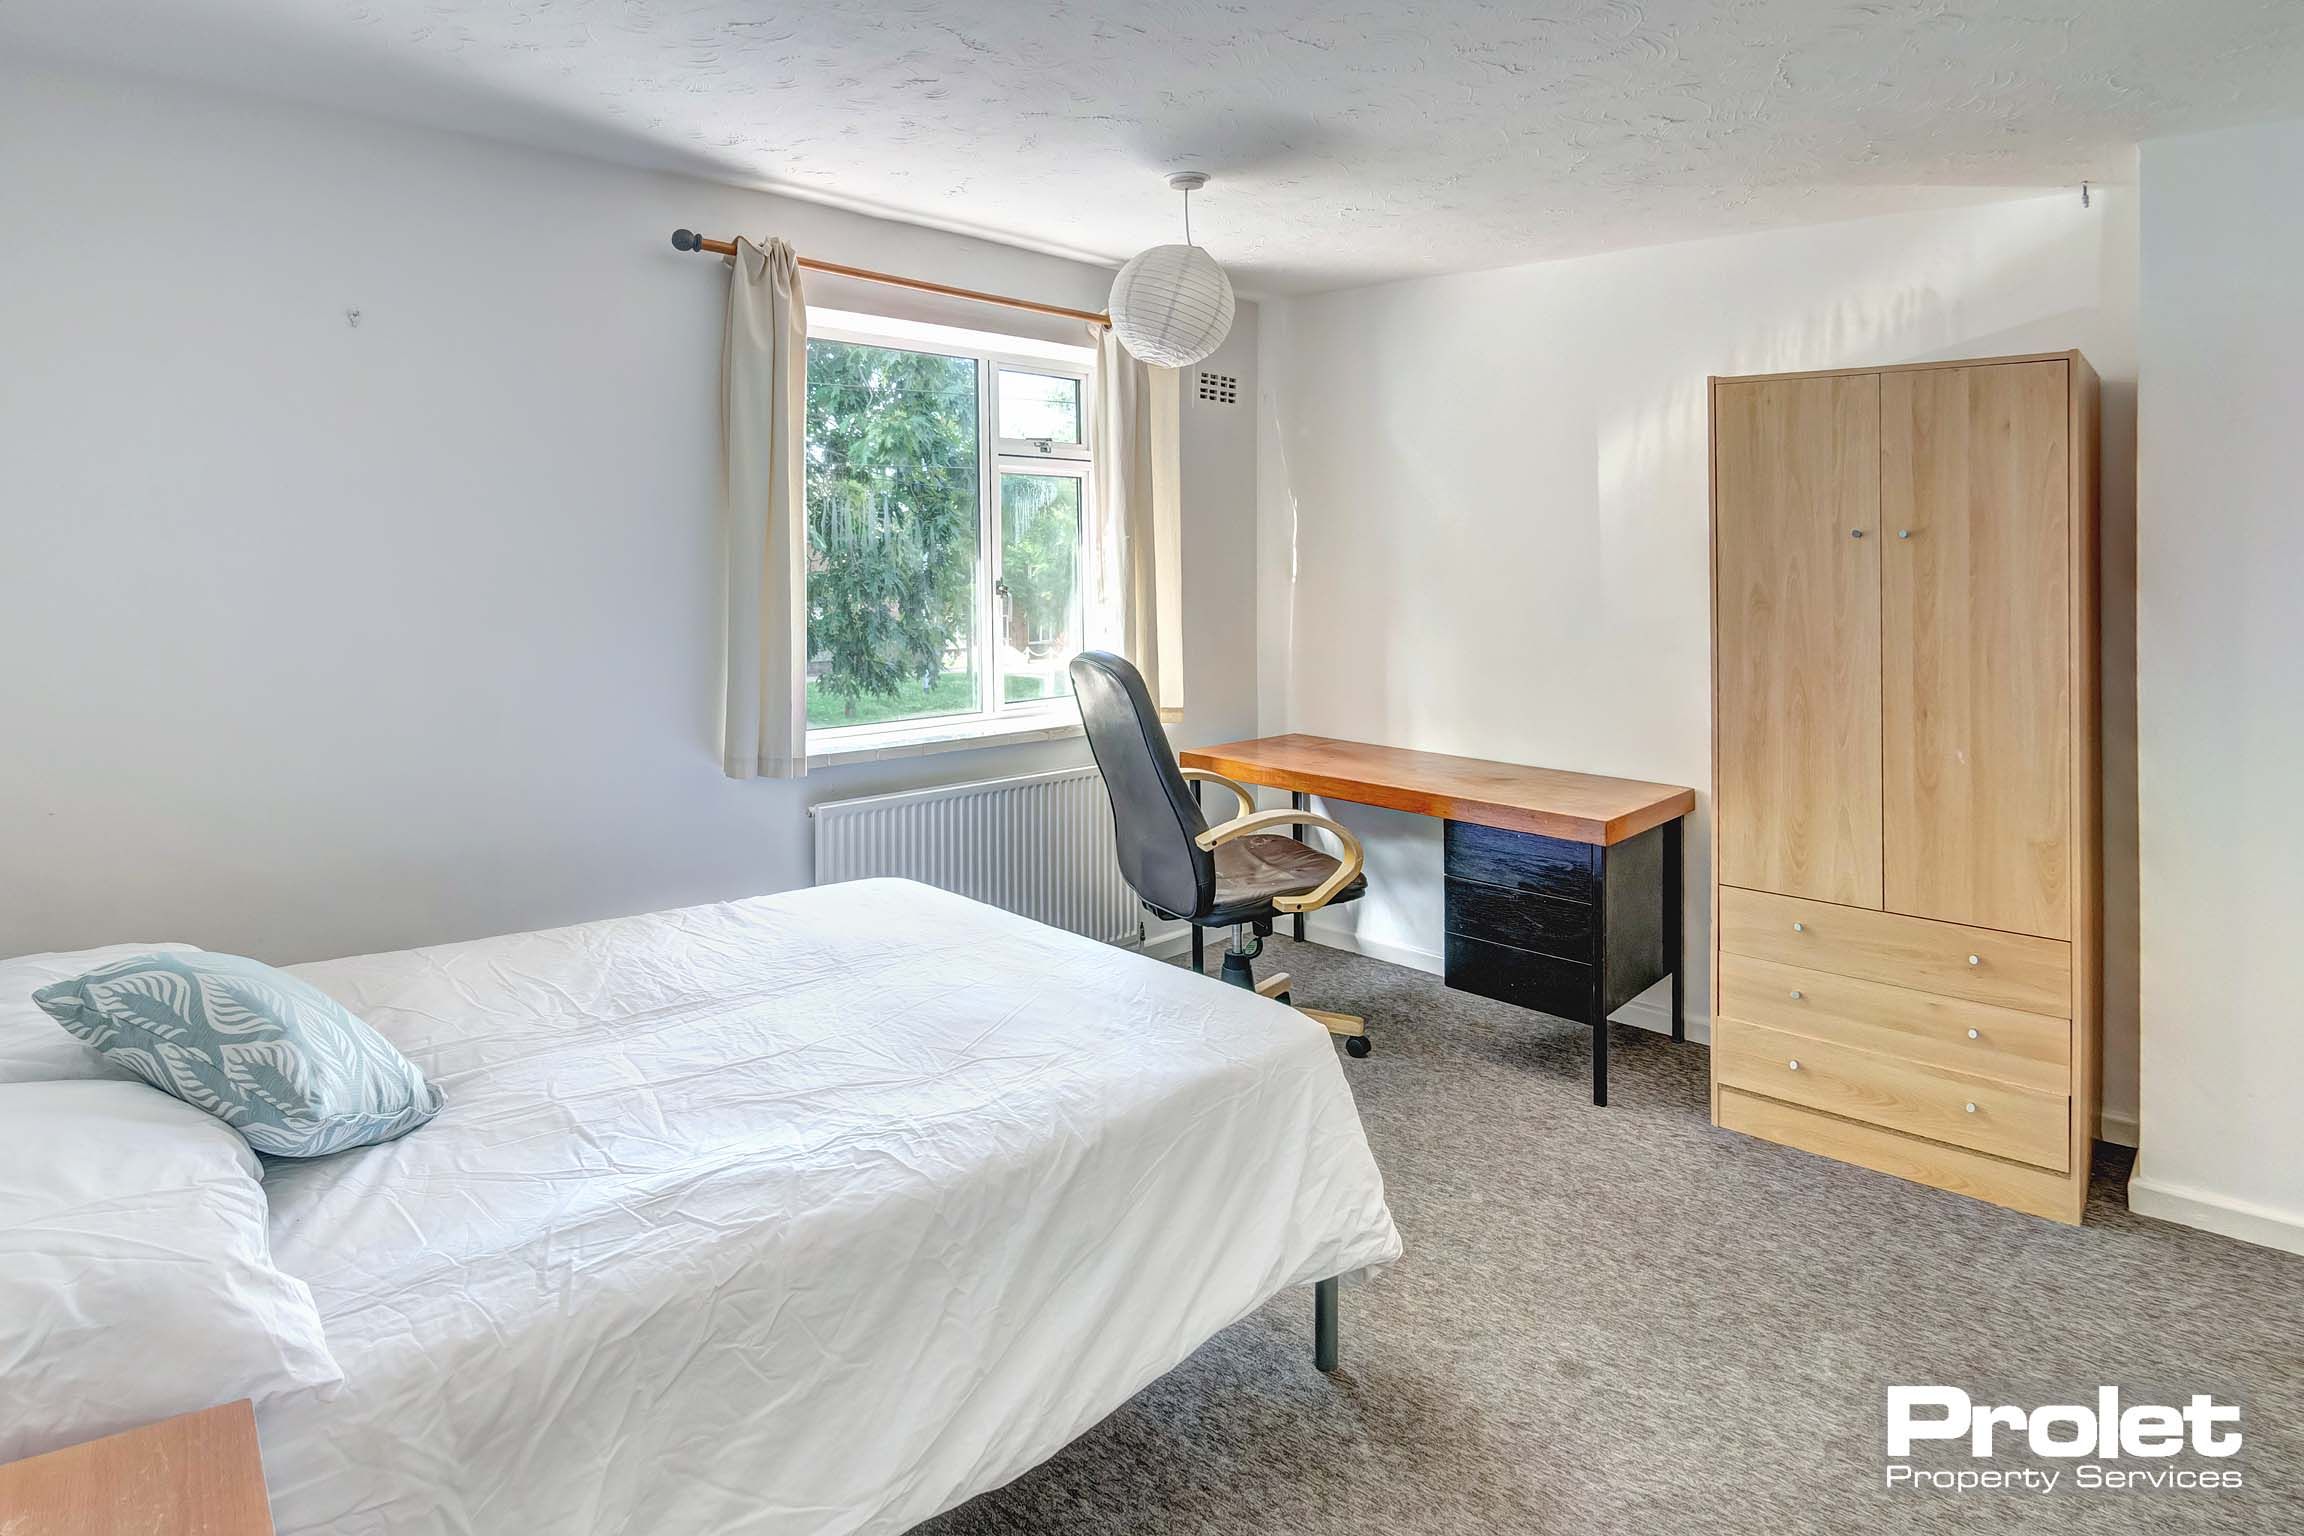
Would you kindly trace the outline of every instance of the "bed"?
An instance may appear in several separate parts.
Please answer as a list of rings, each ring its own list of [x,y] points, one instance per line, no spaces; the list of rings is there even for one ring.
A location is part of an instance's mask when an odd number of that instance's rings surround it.
[[[1322,1028],[1278,1003],[907,881],[870,880],[753,900],[294,968],[387,1035],[449,1094],[441,1117],[398,1142],[309,1162],[266,1167],[276,1262],[310,1286],[346,1382],[331,1402],[281,1402],[259,1415],[268,1479],[281,1536],[441,1533],[834,1533],[899,1531],[1026,1471],[1282,1288],[1379,1269],[1401,1249],[1340,1065]]]

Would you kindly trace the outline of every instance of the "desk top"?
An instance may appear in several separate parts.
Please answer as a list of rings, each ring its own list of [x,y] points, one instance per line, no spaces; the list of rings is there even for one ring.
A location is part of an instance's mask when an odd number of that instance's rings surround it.
[[[272,1536],[252,1405],[243,1400],[0,1466],[0,1530],[38,1532],[45,1536],[111,1536],[130,1531],[153,1536]]]
[[[1612,845],[1693,810],[1696,796],[1691,788],[1388,747],[1302,734],[1290,734],[1188,750],[1179,755],[1182,766],[1210,770],[1249,784],[1300,791],[1340,800],[1528,832],[1589,844]]]

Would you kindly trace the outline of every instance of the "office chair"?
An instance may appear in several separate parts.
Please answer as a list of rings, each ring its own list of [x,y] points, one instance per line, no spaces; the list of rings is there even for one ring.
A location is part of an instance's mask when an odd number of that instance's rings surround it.
[[[1200,928],[1230,927],[1233,936],[1224,954],[1221,980],[1292,1003],[1285,973],[1256,982],[1251,966],[1276,918],[1353,900],[1364,894],[1363,851],[1356,836],[1330,818],[1302,809],[1257,812],[1247,789],[1213,772],[1179,768],[1139,672],[1121,656],[1093,651],[1076,656],[1068,670],[1089,742],[1112,803],[1122,875],[1147,909],[1164,918],[1185,920]],[[1240,815],[1210,828],[1188,785],[1195,780],[1223,785],[1237,798]],[[1344,1038],[1349,1054],[1363,1058],[1372,1049],[1359,1016],[1301,1007],[1300,1011]],[[1271,829],[1292,824],[1320,825],[1338,836],[1345,850],[1342,860]]]

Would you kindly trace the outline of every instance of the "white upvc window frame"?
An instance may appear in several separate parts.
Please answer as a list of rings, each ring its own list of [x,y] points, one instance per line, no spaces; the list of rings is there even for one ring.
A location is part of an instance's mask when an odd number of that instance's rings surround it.
[[[894,321],[883,331],[866,316],[843,314],[836,320],[819,320],[812,311],[807,338],[972,360],[976,366],[979,490],[972,669],[980,684],[976,710],[857,725],[809,727],[807,738],[810,758],[863,759],[941,743],[964,745],[1039,737],[1078,727],[1077,705],[1070,694],[1008,704],[1000,652],[1003,536],[999,486],[1006,473],[1062,475],[1079,479],[1081,524],[1075,585],[1081,641],[1085,644],[1090,625],[1088,589],[1094,567],[1091,454],[1086,439],[1094,405],[1094,355],[1086,348],[1051,348],[1049,355],[947,339],[949,328]],[[1077,379],[1080,389],[1082,443],[1003,437],[999,431],[998,373],[1003,370]],[[981,341],[1023,340],[983,335]]]
[[[986,402],[997,415],[999,375],[1004,372],[1059,378],[1071,378],[1079,381],[1079,412],[1080,440],[1069,444],[1055,439],[1013,436],[997,430],[1006,423],[995,423],[996,441],[1001,457],[1040,462],[1068,462],[1085,464],[1091,458],[1087,439],[1090,420],[1092,373],[1036,359],[1023,359],[993,356],[987,383],[989,394]]]

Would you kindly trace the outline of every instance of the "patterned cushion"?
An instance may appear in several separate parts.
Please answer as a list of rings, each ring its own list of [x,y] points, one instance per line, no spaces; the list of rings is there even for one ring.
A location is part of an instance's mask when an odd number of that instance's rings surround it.
[[[195,953],[135,955],[35,992],[34,1001],[73,1035],[153,1085],[233,1126],[258,1151],[279,1156],[312,1157],[397,1138],[434,1117],[444,1096],[383,1038],[315,987],[258,962],[229,954]]]

